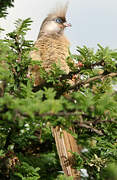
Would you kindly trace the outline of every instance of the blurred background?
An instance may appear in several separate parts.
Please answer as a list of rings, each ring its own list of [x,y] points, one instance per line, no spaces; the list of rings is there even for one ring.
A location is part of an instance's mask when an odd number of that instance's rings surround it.
[[[67,15],[67,19],[72,25],[72,27],[66,30],[66,34],[69,39],[71,43],[71,51],[74,52],[76,48],[76,46],[81,46],[85,45],[91,48],[95,48],[96,50],[97,44],[98,43],[100,43],[103,47],[108,46],[113,49],[116,49],[117,45],[117,34],[116,36],[117,30],[117,1],[115,0],[80,0],[69,0],[69,5]],[[0,20],[0,27],[1,27],[7,30],[6,31],[0,35],[3,38],[5,34],[13,30],[14,28],[14,23],[18,18],[25,19],[29,17],[33,20],[32,27],[31,25],[31,30],[28,32],[27,37],[29,39],[36,40],[39,30],[41,24],[43,20],[50,11],[55,7],[56,7],[56,4],[65,4],[67,0],[42,0],[15,0],[14,7],[7,10],[8,14],[6,18]]]

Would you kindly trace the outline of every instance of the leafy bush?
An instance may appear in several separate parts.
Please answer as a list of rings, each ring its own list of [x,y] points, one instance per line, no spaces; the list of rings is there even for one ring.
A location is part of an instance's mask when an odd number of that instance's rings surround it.
[[[16,21],[16,29],[12,32],[8,34],[4,40],[0,40],[0,59],[1,63],[0,72],[0,141],[0,175],[3,179],[16,179],[20,180],[43,179],[49,180],[56,179],[66,179],[66,177],[61,174],[61,168],[56,150],[54,139],[51,132],[51,127],[58,125],[70,132],[69,127],[72,125],[75,129],[74,135],[81,150],[80,155],[75,154],[77,162],[76,166],[79,170],[86,169],[89,176],[82,175],[84,179],[92,179],[96,180],[109,179],[109,180],[117,177],[116,171],[112,169],[116,167],[117,157],[117,130],[117,94],[115,88],[117,80],[117,52],[108,48],[109,47],[104,48],[99,44],[97,52],[84,46],[85,47],[77,47],[77,54],[75,55],[70,54],[67,60],[71,70],[69,74],[66,74],[62,71],[54,64],[48,75],[41,66],[41,62],[33,62],[30,57],[30,53],[34,48],[33,42],[25,39],[26,32],[30,29],[29,27],[32,21],[29,18],[23,21],[20,19]],[[41,76],[45,79],[45,83],[41,86],[37,87],[33,87],[33,81],[28,76],[28,67],[35,64],[33,63],[40,64]],[[69,61],[69,58],[73,58],[77,63],[72,65]],[[75,84],[70,84],[69,81],[74,79]]]

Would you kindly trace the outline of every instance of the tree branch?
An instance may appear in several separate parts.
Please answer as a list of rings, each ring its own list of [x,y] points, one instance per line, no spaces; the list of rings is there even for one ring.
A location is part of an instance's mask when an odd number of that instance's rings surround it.
[[[85,85],[89,85],[90,82],[98,80],[103,80],[109,77],[116,77],[117,75],[117,73],[110,73],[106,75],[102,75],[104,74],[98,76],[92,77],[84,81],[81,80],[76,84],[70,87],[69,90],[78,89],[80,86]]]
[[[99,130],[97,130],[97,129],[90,126],[86,124],[82,123],[78,123],[77,126],[84,128],[89,129],[99,135],[103,135],[103,133]]]

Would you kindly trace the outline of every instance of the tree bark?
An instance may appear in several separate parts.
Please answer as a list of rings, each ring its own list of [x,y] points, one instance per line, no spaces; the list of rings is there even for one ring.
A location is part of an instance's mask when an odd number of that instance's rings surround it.
[[[58,127],[53,127],[52,130],[55,140],[58,153],[61,165],[65,175],[70,176],[72,176],[74,180],[80,180],[80,175],[79,171],[77,171],[74,167],[75,162],[74,155],[70,152],[74,152],[79,153],[78,145],[77,145],[76,141],[72,135],[66,131],[61,128],[57,126]]]

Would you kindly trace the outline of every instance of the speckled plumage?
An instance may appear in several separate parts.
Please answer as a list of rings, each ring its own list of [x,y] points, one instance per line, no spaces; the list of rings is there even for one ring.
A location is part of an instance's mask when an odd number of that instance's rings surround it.
[[[65,15],[66,11],[66,7],[62,8],[64,9],[59,10],[59,8],[55,13],[55,11],[49,14],[47,18],[43,21],[37,41],[35,43],[35,47],[38,49],[31,52],[31,56],[32,60],[41,60],[42,62],[42,67],[48,72],[51,68],[54,63],[55,63],[59,66],[61,70],[65,71],[65,73],[69,73],[69,68],[67,64],[66,59],[69,55],[68,49],[69,49],[70,44],[63,32],[64,29],[63,28],[61,32],[54,32],[50,33],[43,31],[46,29],[44,29],[47,23],[52,19],[56,17],[59,17],[64,18],[65,22],[66,20]],[[34,78],[35,82],[34,84],[35,86],[39,85],[44,81],[40,78],[39,71],[39,67],[36,65],[30,68],[31,73]]]

